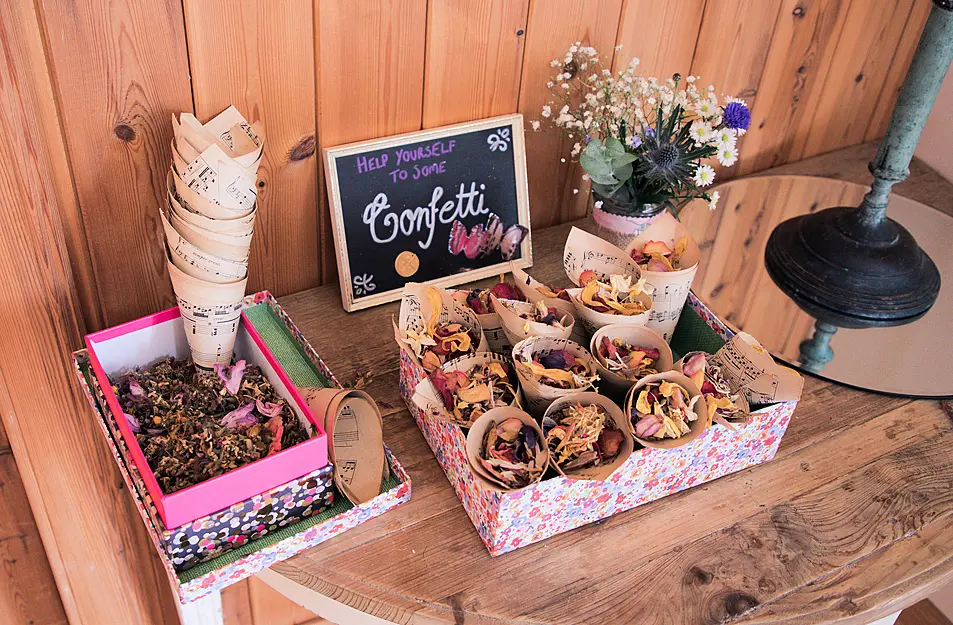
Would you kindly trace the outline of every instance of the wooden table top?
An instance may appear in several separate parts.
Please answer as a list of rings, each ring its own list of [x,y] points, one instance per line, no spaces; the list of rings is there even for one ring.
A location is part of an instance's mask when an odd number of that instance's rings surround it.
[[[953,579],[953,402],[920,401],[861,392],[805,375],[805,392],[774,460],[492,559],[397,392],[398,353],[390,325],[398,303],[350,314],[343,312],[337,287],[330,285],[279,299],[342,383],[364,384],[385,411],[385,440],[414,480],[412,501],[271,569],[297,585],[386,620],[401,623],[619,624],[624,623],[867,623],[913,603]],[[556,281],[562,279],[561,252],[570,225],[534,232],[535,277]],[[857,177],[868,152],[855,150],[821,168],[854,160],[857,168],[843,178]],[[934,178],[926,180],[928,191],[948,203],[953,189]],[[784,173],[812,173],[809,167],[793,171],[787,166]]]

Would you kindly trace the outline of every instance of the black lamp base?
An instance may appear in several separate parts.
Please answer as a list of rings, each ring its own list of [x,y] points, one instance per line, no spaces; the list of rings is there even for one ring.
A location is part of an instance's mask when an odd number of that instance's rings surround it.
[[[796,217],[780,223],[770,235],[765,252],[766,268],[773,281],[806,312],[817,319],[842,328],[858,328],[901,325],[922,317],[936,301],[940,287],[940,275],[936,266],[907,230],[888,217],[872,224],[864,222],[865,213],[857,207],[835,207],[812,214]]]

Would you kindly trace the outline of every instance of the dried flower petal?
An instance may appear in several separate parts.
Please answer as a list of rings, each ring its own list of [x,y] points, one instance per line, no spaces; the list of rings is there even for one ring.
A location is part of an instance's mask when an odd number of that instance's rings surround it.
[[[227,374],[224,366],[220,364],[215,364],[215,370],[224,385],[227,392],[233,396],[237,394],[241,385],[242,379],[246,365],[246,360],[238,360],[235,365],[229,368]]]
[[[237,408],[226,414],[220,422],[225,427],[229,429],[239,429],[245,427],[249,427],[257,423],[257,419],[252,413],[255,408],[255,403],[248,403]]]
[[[146,394],[144,390],[138,382],[135,379],[131,378],[128,380],[129,392],[130,394],[137,397],[144,397]]]
[[[256,402],[256,408],[260,414],[266,417],[274,417],[280,415],[283,409],[283,408],[280,404],[264,401],[257,399]]]
[[[136,417],[128,413],[124,412],[123,414],[133,433],[139,433],[141,430],[140,423]]]

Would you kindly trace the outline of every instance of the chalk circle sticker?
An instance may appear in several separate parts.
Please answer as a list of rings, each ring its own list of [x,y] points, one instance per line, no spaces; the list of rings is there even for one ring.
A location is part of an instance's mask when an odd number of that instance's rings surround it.
[[[415,253],[408,251],[403,251],[396,257],[395,264],[395,268],[398,274],[403,277],[411,277],[418,271],[420,263],[419,257]]]

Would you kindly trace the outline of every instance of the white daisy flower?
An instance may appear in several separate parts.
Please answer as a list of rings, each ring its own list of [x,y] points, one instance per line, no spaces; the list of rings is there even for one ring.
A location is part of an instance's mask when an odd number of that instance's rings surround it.
[[[544,105],[542,109],[542,116],[545,117],[550,117],[552,113],[552,111],[551,106],[547,105]]]
[[[717,114],[717,105],[709,99],[705,99],[700,101],[696,104],[695,109],[697,114],[704,119],[709,119]]]
[[[700,187],[707,187],[714,181],[715,175],[714,169],[710,165],[704,164],[696,167],[694,178],[694,182]]]
[[[531,126],[534,131],[538,131],[540,128],[540,122],[536,120],[532,120],[531,122]]]
[[[738,150],[733,146],[725,148],[720,148],[716,154],[716,157],[719,163],[727,167],[734,165],[738,157]]]
[[[691,124],[689,135],[696,144],[702,144],[706,143],[712,139],[713,132],[709,124],[701,120],[697,120]]]
[[[709,209],[711,211],[715,210],[720,197],[720,193],[718,191],[714,191],[710,194]]]
[[[730,128],[723,128],[715,132],[715,142],[719,149],[734,148],[736,144],[736,134],[734,130]]]

